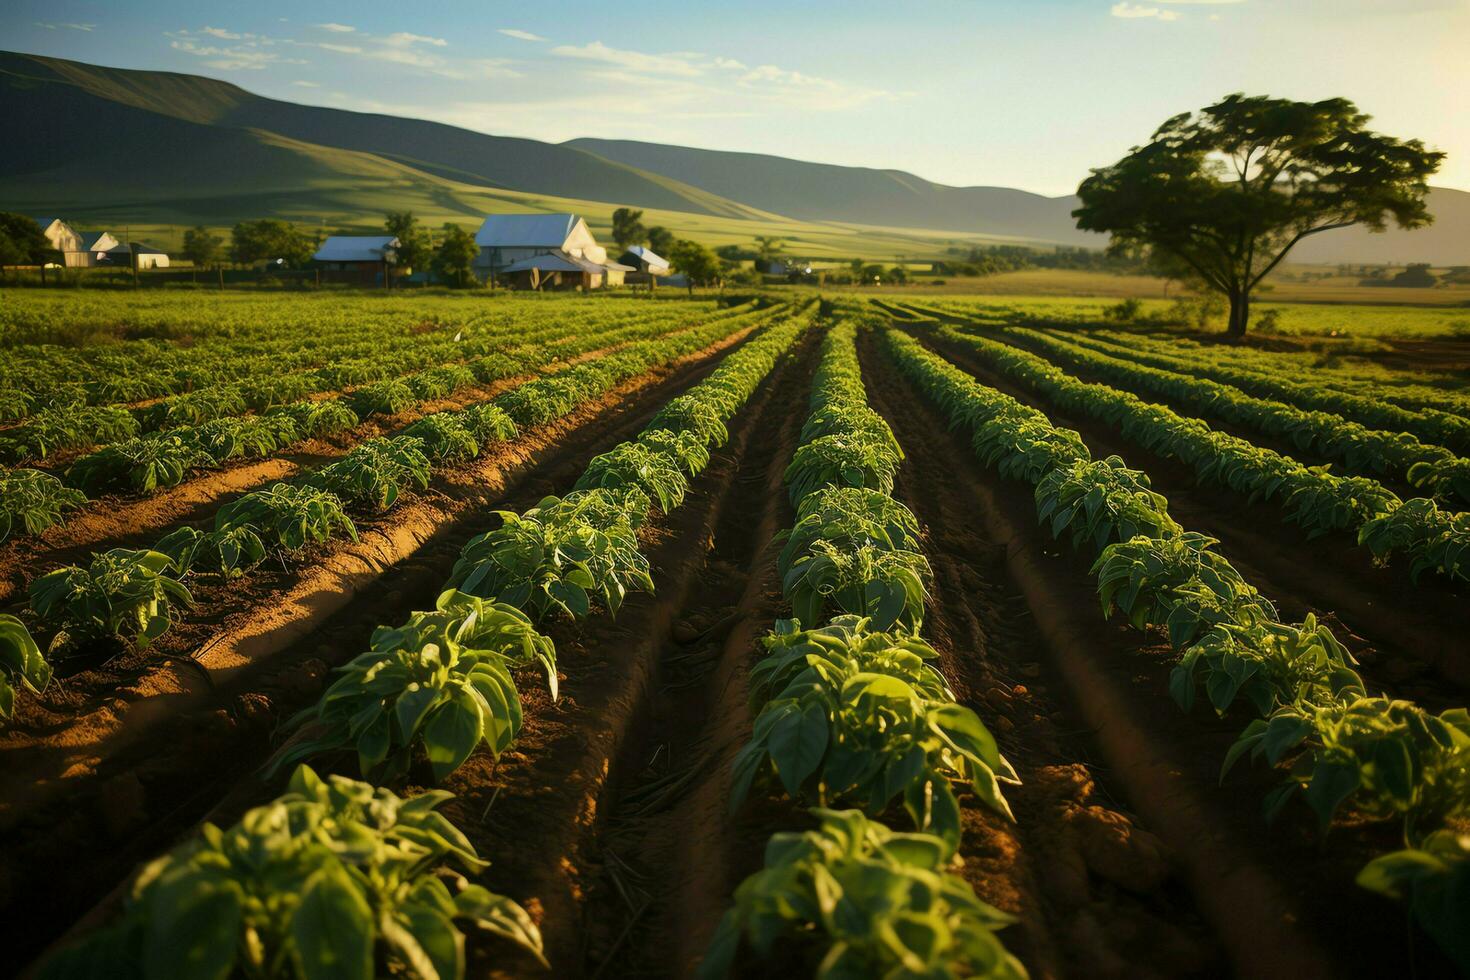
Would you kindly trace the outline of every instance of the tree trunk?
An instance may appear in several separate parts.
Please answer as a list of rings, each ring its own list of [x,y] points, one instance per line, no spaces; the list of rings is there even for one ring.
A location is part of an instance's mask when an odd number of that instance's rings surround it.
[[[1249,319],[1249,293],[1242,290],[1229,293],[1229,313],[1227,335],[1236,340],[1242,339],[1246,335]]]

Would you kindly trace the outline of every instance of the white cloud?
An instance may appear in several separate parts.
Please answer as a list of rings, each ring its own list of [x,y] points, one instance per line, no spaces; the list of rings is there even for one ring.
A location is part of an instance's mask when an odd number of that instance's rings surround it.
[[[774,101],[793,106],[827,110],[851,109],[877,100],[893,97],[888,91],[854,86],[797,71],[768,64],[755,67],[739,77],[737,84],[742,88],[756,93]]]
[[[333,33],[354,33],[356,29],[352,26],[331,22],[314,25],[318,28]]]
[[[341,44],[330,42],[320,42],[313,44],[308,44],[303,46],[311,46],[336,53],[342,54],[359,55],[364,54],[364,50],[361,46]]]
[[[264,49],[276,43],[273,39],[253,34],[237,34],[221,29],[205,28],[198,31],[165,32],[172,49],[203,59],[206,66],[222,70],[262,70],[272,65],[283,64],[299,65],[309,63],[303,59],[287,57]],[[238,40],[235,44],[219,45],[198,40],[205,36],[215,39]]]
[[[595,61],[614,65],[637,72],[692,77],[702,74],[700,69],[685,58],[677,55],[657,55],[609,47],[599,40],[580,47],[563,45],[552,48],[552,53],[564,57]]]
[[[93,32],[97,26],[95,23],[83,23],[65,22],[61,23],[43,22],[34,22],[34,26],[49,30],[66,29],[87,32]]]
[[[439,47],[447,46],[447,40],[405,32],[398,32],[386,36],[383,40],[384,44],[395,47],[405,47],[415,44],[424,44]]]
[[[319,83],[305,80],[295,80],[291,82],[292,87],[309,88],[318,88],[320,87]]]
[[[1121,0],[1111,7],[1110,12],[1113,17],[1129,19],[1155,18],[1161,21],[1171,21],[1179,19],[1180,14],[1176,11]]]
[[[513,28],[501,28],[498,32],[504,35],[521,40],[533,42],[543,42],[548,39],[530,32]]]

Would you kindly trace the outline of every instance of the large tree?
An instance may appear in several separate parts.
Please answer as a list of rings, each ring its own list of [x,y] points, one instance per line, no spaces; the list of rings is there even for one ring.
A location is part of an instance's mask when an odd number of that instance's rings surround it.
[[[433,254],[431,262],[433,271],[441,280],[451,283],[460,289],[477,283],[473,265],[480,252],[473,233],[451,223],[444,223],[440,244]]]
[[[409,211],[390,212],[385,215],[385,228],[388,233],[396,237],[399,242],[396,252],[396,264],[400,272],[410,272],[422,268],[429,260],[432,250],[427,232],[419,223],[417,218]]]
[[[641,222],[644,211],[623,207],[615,210],[612,215],[612,236],[617,245],[623,249],[643,242],[647,233]]]
[[[201,225],[185,231],[183,238],[183,256],[189,259],[196,269],[207,269],[218,265],[224,255],[222,238],[213,234],[205,227]]]
[[[717,281],[721,274],[722,268],[719,258],[705,246],[693,241],[680,239],[674,242],[667,257],[676,271],[684,274],[687,278],[691,295],[696,284],[706,285]]]
[[[672,247],[675,240],[674,232],[662,226],[653,226],[647,229],[646,235],[647,245],[650,250],[661,257],[667,258],[667,253]]]
[[[31,217],[13,212],[0,212],[0,271],[6,266],[37,265],[44,283],[46,263],[61,261],[60,254],[45,236],[37,222]]]
[[[288,222],[274,218],[237,223],[232,229],[231,253],[234,261],[242,265],[253,265],[258,262],[276,263],[280,259],[287,267],[301,267],[307,264],[316,250],[316,245],[309,236]]]
[[[1437,170],[1445,154],[1427,150],[1419,140],[1400,141],[1365,129],[1369,118],[1344,98],[1311,103],[1234,94],[1194,114],[1185,113],[1166,120],[1146,146],[1137,147],[1113,166],[1095,170],[1078,188],[1081,206],[1072,213],[1081,229],[1111,234],[1110,253],[1153,252],[1156,265],[1187,268],[1203,285],[1224,295],[1230,303],[1229,333],[1238,338],[1246,333],[1251,293],[1302,238],[1359,223],[1380,232],[1390,220],[1402,228],[1419,228],[1432,220],[1425,207],[1426,179]]]

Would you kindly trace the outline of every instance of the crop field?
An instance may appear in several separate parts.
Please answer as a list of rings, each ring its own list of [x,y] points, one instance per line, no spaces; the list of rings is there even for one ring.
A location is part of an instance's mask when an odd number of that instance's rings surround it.
[[[1104,319],[1100,300],[792,292],[722,297],[11,293],[0,313],[0,893],[12,970],[42,977],[864,977],[1451,976],[1470,968],[1470,345],[1428,310],[1429,323],[1360,331],[1372,341],[1337,351],[1278,334],[1231,346],[1203,334]]]

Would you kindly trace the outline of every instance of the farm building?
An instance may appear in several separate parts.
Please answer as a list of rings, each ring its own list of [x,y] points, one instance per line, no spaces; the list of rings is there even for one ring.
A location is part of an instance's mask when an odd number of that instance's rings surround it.
[[[654,276],[667,276],[670,272],[670,265],[667,260],[659,256],[646,246],[637,245],[629,248],[620,259],[622,263],[632,266],[638,273]]]
[[[108,264],[121,267],[133,267],[135,262],[137,270],[169,268],[170,256],[161,249],[142,242],[133,242],[129,244],[117,244],[106,252]]]
[[[382,284],[384,277],[397,262],[396,251],[400,243],[398,238],[390,235],[373,236],[329,236],[314,255],[313,260],[326,278],[336,281]]]
[[[110,259],[109,253],[120,246],[121,242],[110,233],[105,231],[83,231],[78,233],[80,238],[80,249],[86,256],[86,260],[83,264],[89,266],[94,266],[108,263]]]
[[[620,285],[633,267],[608,260],[606,249],[597,244],[581,217],[567,213],[555,214],[512,214],[488,216],[474,238],[481,252],[475,266],[480,277],[504,279],[517,288],[571,288],[594,289],[606,285]]]
[[[62,253],[63,259],[61,264],[67,267],[84,267],[93,263],[88,262],[89,253],[85,250],[82,236],[68,224],[60,219],[52,217],[42,217],[34,219],[51,246]]]

